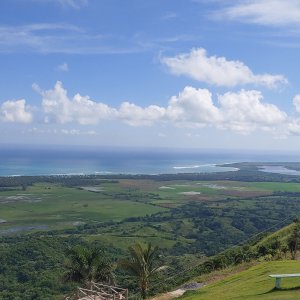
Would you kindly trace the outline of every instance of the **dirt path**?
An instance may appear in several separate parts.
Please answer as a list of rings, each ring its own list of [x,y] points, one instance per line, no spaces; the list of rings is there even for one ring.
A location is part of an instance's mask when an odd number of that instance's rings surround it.
[[[194,283],[187,284],[176,290],[157,296],[156,297],[151,299],[152,300],[167,300],[180,297],[181,296],[188,290],[195,290],[200,288],[203,287],[203,284],[194,282]]]

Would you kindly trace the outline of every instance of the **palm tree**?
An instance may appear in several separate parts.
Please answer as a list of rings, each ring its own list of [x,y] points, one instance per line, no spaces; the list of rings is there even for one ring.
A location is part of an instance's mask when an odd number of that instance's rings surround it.
[[[101,282],[109,284],[114,284],[115,280],[114,272],[114,267],[110,261],[106,258],[101,250],[97,248],[88,248],[78,245],[68,251],[68,259],[65,265],[66,269],[67,269],[64,275],[64,280],[68,282],[77,282],[82,284],[86,288],[91,289],[92,285],[92,282]]]
[[[125,259],[120,261],[120,266],[129,271],[135,276],[137,277],[141,294],[142,299],[146,299],[148,289],[150,280],[153,276],[159,269],[159,267],[156,267],[155,264],[157,256],[158,247],[152,247],[151,243],[148,243],[144,249],[138,242],[135,245],[128,248],[130,255],[130,259]]]

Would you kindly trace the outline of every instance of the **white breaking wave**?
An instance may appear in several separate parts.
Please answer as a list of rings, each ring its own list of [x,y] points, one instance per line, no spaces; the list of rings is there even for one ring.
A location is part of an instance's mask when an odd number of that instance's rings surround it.
[[[73,172],[75,173],[52,173],[48,175],[51,176],[80,176],[89,175],[82,172],[78,172],[80,173]],[[48,176],[47,174],[45,175],[36,175],[39,176]]]
[[[199,165],[195,165],[193,166],[174,166],[173,169],[191,169],[200,168],[200,166]]]
[[[204,167],[214,167],[217,165],[213,164],[206,164],[202,165],[198,165],[184,166],[174,166],[173,169],[194,169]]]

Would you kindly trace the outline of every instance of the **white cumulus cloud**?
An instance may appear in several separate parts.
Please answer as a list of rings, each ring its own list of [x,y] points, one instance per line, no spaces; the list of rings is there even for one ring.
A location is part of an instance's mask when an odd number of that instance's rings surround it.
[[[52,121],[63,123],[76,122],[82,125],[96,124],[104,120],[120,120],[132,126],[151,125],[153,122],[161,120],[165,114],[165,108],[155,105],[151,105],[144,108],[132,103],[126,102],[121,103],[120,107],[116,108],[110,107],[109,105],[91,100],[88,96],[82,96],[77,93],[72,99],[68,96],[67,91],[62,85],[62,84],[59,80],[52,89],[44,91],[38,87],[35,83],[32,88],[42,95],[43,98],[42,103],[42,107],[45,114],[45,119],[47,122]]]
[[[26,103],[25,99],[22,99],[18,100],[9,100],[2,103],[0,107],[1,120],[5,122],[12,122],[27,123],[31,123],[33,119],[32,113],[31,113],[29,108],[26,104]]]
[[[300,119],[292,119],[294,120],[290,120],[290,121],[287,125],[287,134],[298,135],[300,134]]]
[[[163,64],[167,66],[171,73],[178,75],[184,75],[199,81],[218,86],[224,86],[231,87],[246,84],[255,84],[265,86],[272,89],[280,84],[285,84],[289,81],[282,75],[260,74],[254,74],[249,67],[240,61],[234,60],[228,60],[224,57],[208,56],[206,50],[202,48],[197,49],[192,49],[191,52],[182,54],[172,57],[163,57],[161,60]]]
[[[42,109],[44,116],[45,122],[52,122],[61,124],[70,123],[76,123],[82,125],[95,125],[103,121],[118,121],[123,122],[131,126],[149,126],[154,124],[163,123],[173,124],[178,127],[193,128],[211,127],[220,130],[228,130],[243,134],[248,134],[255,131],[263,131],[284,136],[300,133],[300,121],[288,115],[275,105],[264,101],[262,93],[256,90],[246,90],[242,89],[237,92],[228,92],[221,95],[217,95],[214,102],[212,93],[207,89],[201,89],[188,86],[176,95],[172,96],[166,105],[150,105],[145,107],[126,101],[115,107],[110,106],[104,103],[92,100],[87,96],[82,96],[77,93],[74,97],[70,98],[59,80],[52,89],[46,91],[42,90],[36,85],[32,86],[42,95]],[[77,128],[73,130],[65,130],[63,134],[78,135],[82,132]],[[26,112],[25,101],[18,104],[21,105],[23,113]],[[293,103],[298,103],[300,97],[296,96]],[[6,118],[9,118],[8,113]]]
[[[272,104],[262,102],[263,98],[261,92],[254,90],[242,90],[236,93],[228,92],[223,95],[219,95],[218,98],[220,105],[220,110],[223,117],[222,127],[243,133],[247,133],[257,129],[270,130],[285,122],[287,119],[287,115],[276,106]]]
[[[273,131],[286,123],[288,118],[286,113],[282,111],[276,106],[272,104],[263,102],[263,97],[260,91],[252,90],[242,90],[236,93],[230,92],[218,96],[218,102],[214,104],[210,91],[206,89],[197,89],[193,87],[185,87],[181,93],[177,96],[173,96],[170,100],[166,112],[166,119],[173,122],[180,127],[203,127],[208,126],[220,129],[228,129],[243,134],[247,134],[256,130]]]
[[[166,114],[167,118],[177,123],[178,124],[190,126],[194,127],[195,126],[199,127],[200,126],[218,123],[222,118],[218,108],[214,104],[212,100],[212,96],[208,89],[197,89],[189,86],[184,88],[182,92],[178,96],[174,96],[170,99],[169,104],[167,108]]]
[[[67,92],[63,87],[61,82],[58,81],[55,85],[53,89],[48,90],[44,91],[40,89],[37,85],[33,85],[33,88],[41,94],[43,98],[42,103],[42,107],[44,111],[47,116],[47,120],[52,119],[59,123],[76,122],[83,125],[92,124],[97,124],[101,120],[106,120],[111,118],[116,113],[114,109],[105,104],[96,102],[92,100],[87,96],[82,96],[79,94],[77,94],[71,99],[68,97]]]
[[[162,120],[164,118],[165,112],[165,108],[155,105],[151,105],[145,108],[143,108],[132,103],[127,102],[123,102],[119,108],[118,113],[118,118],[133,126],[145,125],[149,125],[153,124],[153,122]]]

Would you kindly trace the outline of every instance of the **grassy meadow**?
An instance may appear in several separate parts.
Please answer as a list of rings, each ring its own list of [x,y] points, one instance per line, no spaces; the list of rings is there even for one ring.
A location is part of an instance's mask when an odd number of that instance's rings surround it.
[[[129,199],[123,199],[114,197],[114,193],[118,193],[117,189],[113,192],[109,191],[110,186],[104,188],[109,192],[92,192],[83,189],[64,187],[59,185],[39,184],[27,187],[26,191],[9,191],[0,193],[0,219],[7,222],[1,224],[0,229],[4,229],[14,227],[46,225],[49,229],[58,228],[67,228],[87,222],[119,221],[129,216],[142,216],[159,212],[165,210],[162,207],[150,205],[145,202],[132,201]]]
[[[236,269],[231,269],[214,273],[209,275],[210,278],[205,278],[208,280],[214,281],[206,286],[197,291],[188,292],[182,297],[179,299],[186,300],[209,300],[213,299],[218,300],[244,299],[279,300],[283,300],[287,299],[292,300],[300,299],[300,278],[283,278],[281,282],[281,290],[274,290],[275,280],[267,275],[274,274],[299,273],[300,267],[300,261],[289,261],[278,261],[264,262],[257,265],[253,266],[246,270],[237,273]],[[230,273],[235,273],[237,274],[230,275]],[[237,269],[241,268],[239,265]]]

